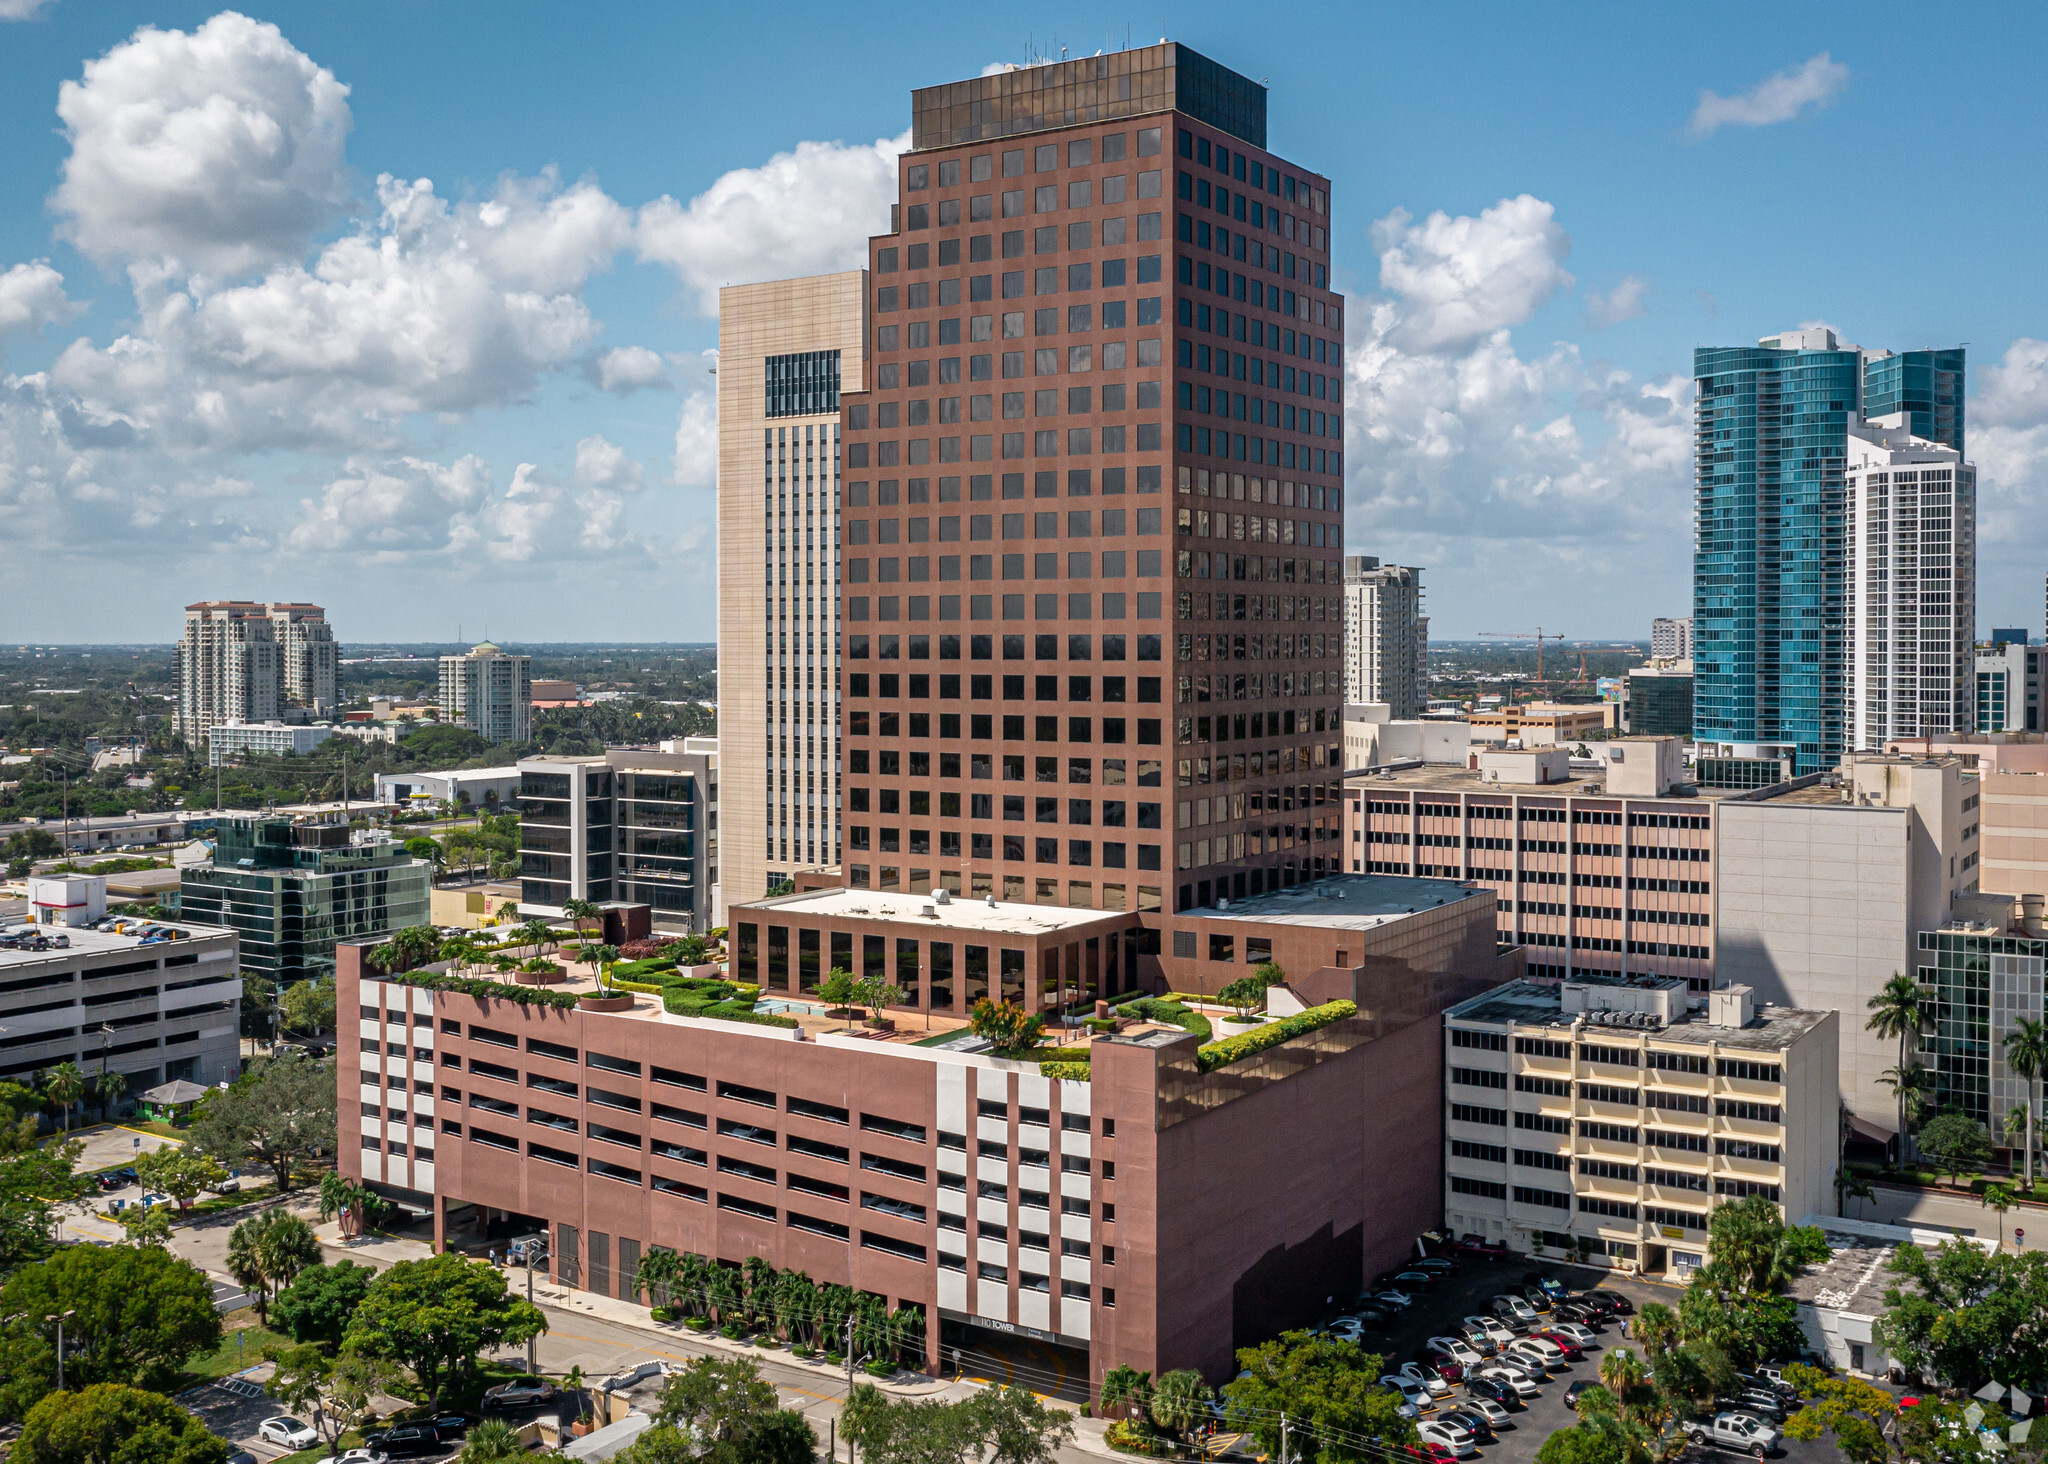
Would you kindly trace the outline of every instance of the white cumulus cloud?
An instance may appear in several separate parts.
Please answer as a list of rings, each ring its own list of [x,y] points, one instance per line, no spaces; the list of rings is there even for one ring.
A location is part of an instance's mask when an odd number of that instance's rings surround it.
[[[343,148],[352,123],[346,86],[291,45],[274,25],[224,11],[191,33],[146,26],[84,68],[83,78],[62,85],[57,109],[72,149],[50,203],[62,219],[60,230],[86,253],[104,262],[168,259],[175,268],[225,276],[300,256],[316,234],[340,218],[351,196]]]
[[[17,331],[39,336],[46,326],[72,319],[83,307],[67,299],[63,276],[44,259],[17,264],[0,274],[0,337]]]
[[[1555,222],[1553,205],[1525,194],[1501,201],[1475,218],[1435,212],[1418,225],[1406,211],[1398,209],[1373,225],[1372,237],[1379,252],[1381,284],[1402,298],[1398,330],[1402,347],[1419,351],[1464,350],[1503,329],[1520,324],[1557,291],[1571,288],[1574,278],[1563,267],[1572,245],[1568,234]]]
[[[896,157],[909,146],[909,133],[858,145],[807,141],[757,167],[730,170],[685,205],[665,196],[642,207],[638,216],[638,247],[641,258],[667,265],[693,295],[699,314],[715,315],[720,286],[858,268],[864,263],[866,237],[888,228],[888,206],[895,196]]]
[[[1746,91],[1728,97],[1703,89],[1687,125],[1687,135],[1694,140],[1705,140],[1723,126],[1759,127],[1793,120],[1809,107],[1825,106],[1846,89],[1850,75],[1849,68],[1824,51],[1808,59],[1802,66],[1773,74]]]
[[[642,466],[617,445],[610,442],[599,433],[578,440],[575,450],[574,479],[585,488],[612,493],[636,493],[645,485]]]
[[[1584,315],[1587,326],[1596,329],[1604,328],[1648,314],[1648,281],[1632,274],[1625,276],[1608,292],[1587,291]]]
[[[26,21],[34,19],[50,4],[52,0],[0,0],[0,22]]]
[[[449,546],[451,520],[485,501],[491,489],[490,468],[481,458],[469,454],[448,465],[403,454],[391,458],[351,457],[340,474],[326,485],[318,497],[301,500],[301,517],[284,538],[291,550],[326,553],[349,550],[391,555],[443,549]]]
[[[716,401],[710,393],[692,393],[684,401],[679,412],[669,481],[676,486],[710,487],[716,484],[718,461]]]
[[[593,364],[593,377],[602,390],[623,396],[642,389],[671,389],[667,364],[660,354],[646,347],[628,346],[603,352]]]

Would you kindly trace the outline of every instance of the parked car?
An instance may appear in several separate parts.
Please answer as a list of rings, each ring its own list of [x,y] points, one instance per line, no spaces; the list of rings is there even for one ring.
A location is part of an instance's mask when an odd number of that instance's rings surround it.
[[[1482,1359],[1481,1354],[1463,1339],[1447,1336],[1433,1336],[1424,1344],[1446,1355],[1463,1366],[1476,1366]]]
[[[256,1432],[260,1441],[280,1446],[292,1451],[302,1450],[313,1446],[319,1442],[319,1435],[311,1425],[292,1417],[280,1416],[263,1421]]]
[[[1495,1384],[1518,1399],[1526,1399],[1537,1396],[1540,1390],[1535,1380],[1520,1368],[1508,1366],[1501,1363],[1492,1363],[1478,1371],[1479,1380]]]
[[[1763,1459],[1779,1442],[1779,1431],[1765,1422],[1743,1413],[1721,1412],[1710,1421],[1686,1420],[1680,1426],[1684,1433],[1694,1441],[1750,1454],[1757,1459]]]
[[[104,1172],[97,1177],[99,1188],[104,1192],[115,1190],[137,1182],[138,1178],[137,1171],[131,1167],[123,1167]]]
[[[1434,1271],[1443,1274],[1450,1274],[1458,1269],[1456,1262],[1446,1256],[1430,1256],[1418,1260],[1412,1263],[1413,1269]]]
[[[1627,1297],[1621,1293],[1602,1290],[1593,1290],[1585,1293],[1578,1299],[1582,1302],[1596,1300],[1607,1308],[1609,1315],[1632,1316],[1636,1311],[1635,1304]]]
[[[443,1441],[438,1431],[431,1423],[417,1422],[394,1425],[387,1429],[364,1434],[364,1444],[389,1456],[416,1456],[421,1454],[438,1452]]]
[[[1556,1304],[1553,1308],[1553,1317],[1560,1321],[1566,1321],[1596,1329],[1604,1324],[1605,1318],[1598,1308],[1586,1306],[1580,1299]]]
[[[1474,1351],[1482,1358],[1492,1356],[1498,1349],[1498,1345],[1484,1328],[1461,1323],[1457,1329],[1457,1335]]]
[[[1737,1372],[1736,1379],[1745,1389],[1754,1388],[1773,1392],[1787,1401],[1797,1400],[1800,1395],[1799,1389],[1785,1377],[1781,1368],[1771,1364],[1764,1364],[1751,1373]]]
[[[1490,1241],[1477,1234],[1468,1234],[1461,1237],[1453,1248],[1464,1254],[1491,1259],[1505,1258],[1509,1253],[1508,1247],[1502,1242]]]
[[[1531,1336],[1520,1338],[1505,1351],[1512,1358],[1520,1358],[1548,1370],[1564,1367],[1566,1359],[1561,1349],[1551,1342]]]
[[[1427,1389],[1418,1383],[1410,1382],[1396,1375],[1388,1374],[1379,1378],[1379,1384],[1393,1391],[1401,1397],[1405,1416],[1414,1417],[1424,1413],[1434,1412],[1435,1404]]]
[[[1435,1287],[1440,1278],[1436,1272],[1409,1269],[1400,1272],[1393,1276],[1388,1284],[1393,1289],[1412,1292],[1418,1289],[1425,1290]]]
[[[1427,1374],[1432,1374],[1448,1384],[1455,1384],[1461,1380],[1465,1371],[1464,1366],[1449,1355],[1439,1351],[1426,1351],[1418,1366]]]
[[[1492,1308],[1496,1315],[1506,1322],[1519,1329],[1525,1329],[1539,1321],[1536,1311],[1524,1298],[1512,1295],[1504,1294],[1493,1298]]]
[[[1788,1411],[1783,1401],[1773,1390],[1747,1389],[1718,1400],[1717,1406],[1728,1410],[1749,1413],[1775,1425],[1782,1424]]]
[[[1513,1340],[1515,1333],[1500,1317],[1476,1314],[1465,1317],[1463,1321],[1467,1330],[1476,1330],[1482,1334],[1498,1348]]]
[[[1527,1305],[1536,1313],[1547,1314],[1551,1311],[1554,1303],[1549,1293],[1539,1286],[1532,1285],[1524,1288],[1520,1295]]]
[[[1363,1325],[1369,1328],[1385,1327],[1390,1320],[1390,1312],[1385,1308],[1375,1305],[1366,1305],[1358,1308],[1354,1314]]]
[[[1447,1449],[1458,1459],[1468,1458],[1476,1452],[1476,1443],[1470,1431],[1439,1419],[1426,1421],[1418,1425],[1417,1434],[1423,1443],[1439,1445]]]
[[[1584,1355],[1584,1345],[1557,1326],[1533,1329],[1530,1336],[1549,1341],[1563,1352],[1567,1360],[1575,1362],[1581,1360]]]
[[[1566,1299],[1570,1293],[1564,1283],[1550,1273],[1541,1271],[1524,1272],[1522,1280],[1525,1287],[1533,1286],[1542,1290],[1553,1301]]]
[[[468,1431],[478,1420],[475,1416],[445,1411],[422,1421],[432,1425],[444,1441],[459,1441],[466,1437]]]
[[[1573,1380],[1568,1386],[1564,1395],[1564,1400],[1567,1407],[1576,1410],[1578,1400],[1587,1390],[1601,1385],[1598,1379],[1585,1378]]]
[[[544,1378],[528,1376],[514,1379],[486,1390],[482,1398],[487,1407],[504,1408],[521,1407],[543,1402],[555,1396],[556,1387]]]
[[[345,1451],[335,1459],[334,1464],[387,1464],[390,1456],[372,1447],[357,1447]]]
[[[1432,1442],[1424,1442],[1408,1446],[1408,1453],[1421,1464],[1456,1464],[1456,1456],[1446,1446]]]
[[[1380,1305],[1392,1308],[1398,1311],[1404,1311],[1414,1305],[1414,1298],[1406,1292],[1388,1289],[1372,1293],[1370,1300]]]
[[[1485,1383],[1489,1391],[1482,1392],[1467,1384],[1468,1397],[1460,1402],[1459,1411],[1468,1414],[1475,1414],[1484,1419],[1491,1430],[1498,1432],[1500,1428],[1513,1426],[1507,1403],[1495,1396],[1491,1390],[1498,1386],[1487,1380],[1479,1380]]]
[[[1597,1335],[1590,1327],[1567,1320],[1554,1321],[1547,1330],[1566,1337],[1582,1349],[1598,1347],[1599,1343]]]
[[[1326,1335],[1343,1341],[1358,1342],[1362,1338],[1364,1329],[1359,1317],[1347,1315],[1336,1318],[1324,1329]]]
[[[1401,1379],[1423,1388],[1433,1397],[1444,1395],[1451,1391],[1449,1382],[1414,1361],[1402,1365],[1395,1375]]]
[[[1496,1437],[1490,1420],[1461,1400],[1458,1407],[1440,1415],[1442,1421],[1465,1429],[1477,1443],[1484,1444],[1494,1442]]]
[[[1465,1401],[1474,1407],[1482,1403],[1504,1410],[1521,1405],[1520,1396],[1509,1382],[1499,1377],[1468,1374],[1464,1384],[1467,1396]]]

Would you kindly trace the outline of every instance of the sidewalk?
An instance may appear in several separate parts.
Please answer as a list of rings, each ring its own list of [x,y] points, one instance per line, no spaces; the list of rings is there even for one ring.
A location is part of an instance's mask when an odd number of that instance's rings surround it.
[[[784,1348],[763,1348],[726,1339],[713,1332],[698,1333],[678,1324],[654,1323],[646,1306],[536,1279],[531,1293],[535,1304],[569,1313],[587,1315],[607,1323],[663,1339],[666,1343],[691,1350],[740,1356],[814,1373],[825,1379],[844,1382],[844,1367],[799,1358]],[[434,1254],[429,1243],[378,1236],[343,1239],[338,1221],[317,1225],[314,1230],[324,1249],[338,1251],[362,1263],[386,1267],[399,1261],[424,1259]],[[880,1380],[857,1372],[855,1381],[869,1381],[897,1396],[916,1397],[936,1393],[952,1385],[920,1373],[904,1372],[895,1380]],[[499,1267],[514,1295],[526,1295],[526,1271],[518,1266]]]

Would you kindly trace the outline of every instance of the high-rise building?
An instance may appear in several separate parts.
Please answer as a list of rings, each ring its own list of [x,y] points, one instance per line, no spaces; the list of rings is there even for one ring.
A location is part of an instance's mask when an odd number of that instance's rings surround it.
[[[1416,677],[1418,693],[1426,710],[1430,680],[1428,662],[1430,616],[1417,616],[1416,625]]]
[[[1878,407],[1904,411],[1936,441],[1962,452],[1962,351],[1893,353],[1858,349],[1824,327],[1765,336],[1756,347],[1702,347],[1695,351],[1696,398],[1695,721],[1697,738],[1735,757],[1785,756],[1801,774],[1827,770],[1853,740],[1848,546],[1844,478],[1851,428]]]
[[[1341,300],[1329,287],[1329,182],[1265,149],[1265,89],[1175,43],[918,90],[892,231],[870,241],[873,339],[869,391],[844,396],[845,878],[854,889],[929,889],[1102,909],[1183,910],[1293,885],[1338,867],[1336,789],[1341,773]]]
[[[721,742],[735,751],[723,788],[725,839],[722,887],[739,899],[754,899],[782,886],[796,870],[838,864],[840,856],[839,621],[840,395],[866,386],[867,275],[855,272],[724,288],[720,293],[718,615]]]
[[[1693,619],[1689,616],[1677,618],[1661,617],[1653,619],[1650,656],[1654,660],[1679,660],[1690,659],[1693,653]]]
[[[440,657],[440,705],[444,718],[452,724],[467,727],[491,741],[524,741],[531,737],[531,657],[506,653],[493,643],[483,641],[466,654]]]
[[[1382,564],[1375,556],[1351,555],[1344,558],[1344,699],[1351,704],[1386,703],[1394,720],[1411,720],[1420,717],[1427,699],[1426,644],[1421,635],[1422,571],[1414,568]]]
[[[1853,747],[1878,750],[1891,740],[1976,729],[1974,645],[1976,562],[1975,472],[1954,448],[1910,434],[1901,413],[1849,426],[1845,483]]]
[[[185,628],[179,645],[180,695],[176,725],[188,744],[199,744],[212,726],[220,722],[261,723],[278,718],[279,660],[274,626],[266,607],[258,602],[216,601],[192,603],[185,608]]]
[[[322,606],[296,603],[271,603],[265,606],[278,648],[281,699],[302,708],[316,721],[332,717],[337,706],[338,646]]]
[[[1989,647],[1979,646],[1975,653],[1975,728],[1977,732],[2041,731],[2040,700],[2042,647],[2031,647],[2021,640],[1994,641]]]

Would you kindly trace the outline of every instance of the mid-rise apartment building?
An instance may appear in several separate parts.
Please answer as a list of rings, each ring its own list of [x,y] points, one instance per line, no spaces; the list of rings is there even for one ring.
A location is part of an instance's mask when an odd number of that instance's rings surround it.
[[[1782,752],[1801,774],[1826,771],[1854,744],[1849,508],[1845,497],[1851,428],[1877,415],[1904,411],[1909,430],[1962,454],[1963,351],[1883,352],[1851,346],[1823,327],[1765,336],[1755,347],[1703,347],[1696,350],[1696,538],[1694,603],[1697,737],[1733,758],[1752,759]]]
[[[720,291],[719,450],[719,733],[726,746],[740,751],[724,788],[728,827],[735,833],[724,851],[723,885],[741,900],[760,897],[785,884],[797,870],[838,864],[840,857],[840,622],[841,392],[860,393],[867,386],[868,278],[864,270],[727,288]]]
[[[1658,617],[1653,619],[1650,656],[1652,660],[1689,660],[1693,652],[1693,618],[1687,617]]]
[[[872,345],[868,391],[843,394],[844,874],[852,888],[950,891],[1074,907],[1169,914],[1308,881],[1337,867],[1341,678],[1342,302],[1329,286],[1330,183],[1266,149],[1264,88],[1173,43],[916,91],[911,149],[900,157],[895,228],[870,242]]]
[[[1909,434],[1902,413],[1849,426],[1844,470],[1850,630],[1852,746],[1875,750],[1889,740],[1975,728],[1976,499],[1975,472],[1952,447]]]
[[[195,746],[216,723],[264,723],[279,717],[279,670],[275,629],[265,606],[257,602],[215,601],[199,602],[186,606],[184,631],[179,646],[180,690],[177,724],[180,735]]]
[[[527,741],[532,735],[531,709],[532,697],[531,656],[508,654],[489,641],[475,645],[468,653],[439,658],[439,704],[445,722],[470,729],[491,741]]]
[[[1374,556],[1352,555],[1344,558],[1344,698],[1351,704],[1385,703],[1395,720],[1419,719],[1427,699],[1426,644],[1423,633],[1421,570],[1382,563]]]
[[[1445,1012],[1445,1212],[1451,1231],[1653,1275],[1687,1276],[1704,1262],[1711,1212],[1723,1203],[1761,1194],[1793,1221],[1833,1208],[1832,1182],[1838,1150],[1835,1090],[1839,1012],[1754,1005],[1750,990],[1737,984],[1695,997],[1677,979],[1510,983]]]
[[[327,724],[288,723],[273,720],[262,723],[227,721],[214,724],[206,733],[209,766],[219,766],[250,755],[260,756],[307,755],[334,736],[334,728]]]
[[[338,644],[322,607],[305,603],[273,602],[265,606],[277,644],[281,698],[317,721],[333,716],[338,703]]]
[[[1990,646],[1977,646],[1974,657],[1975,689],[1975,731],[1981,733],[2042,732],[2040,703],[2042,647],[2029,645],[2022,638],[1996,641]]]
[[[124,1075],[128,1100],[158,1083],[181,1078],[210,1086],[240,1075],[240,980],[234,931],[182,921],[171,924],[175,938],[146,937],[129,928],[89,929],[71,926],[39,907],[38,922],[53,937],[50,949],[0,947],[0,1079],[34,1087],[48,1069],[71,1062],[91,1079],[106,1071]],[[67,885],[98,885],[97,902],[104,909],[104,880],[72,876]]]
[[[241,969],[267,977],[280,986],[333,974],[337,942],[375,938],[428,921],[433,866],[410,856],[383,832],[354,832],[338,813],[327,817],[227,817],[215,822],[211,860],[180,871],[179,907],[182,917],[233,931],[239,938]]]
[[[521,822],[521,910],[528,914],[559,919],[568,900],[647,905],[653,921],[701,933],[725,922],[721,885],[719,739],[691,738],[663,743],[659,749],[616,748],[600,756],[529,758],[518,763]]]

